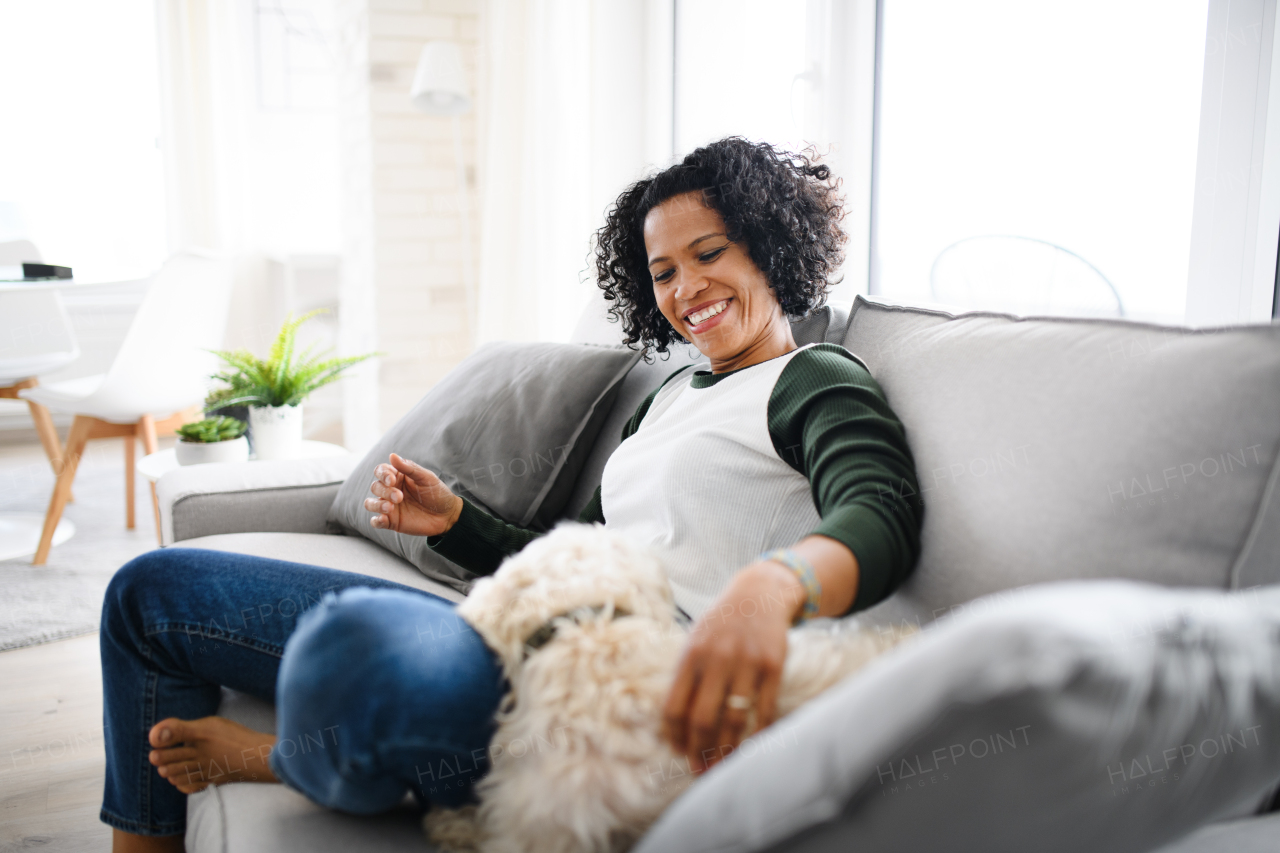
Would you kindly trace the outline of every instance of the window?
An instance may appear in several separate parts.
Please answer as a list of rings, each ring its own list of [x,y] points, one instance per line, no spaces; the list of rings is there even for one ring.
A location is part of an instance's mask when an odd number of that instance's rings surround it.
[[[1029,3],[1018,0],[887,0],[883,3],[875,249],[871,290],[894,298],[1035,313],[1112,314],[1170,322],[1182,321],[1190,247],[1208,1],[1204,0],[1083,0],[1071,4]]]
[[[1241,167],[1235,147],[1211,164],[1199,149],[1215,94],[1202,92],[1215,38],[1249,40],[1258,96],[1263,99],[1273,33],[1220,0],[1085,0],[1069,4],[998,0],[809,0],[799,3],[675,0],[674,154],[678,157],[710,139],[734,133],[795,148],[814,143],[831,161],[846,188],[850,247],[840,299],[865,291],[895,300],[1033,313],[1109,316],[1177,323],[1189,310],[1188,272],[1210,226],[1194,223],[1205,205],[1196,183]],[[1253,139],[1253,112],[1221,124],[1239,140]],[[1214,30],[1211,5],[1222,19],[1223,35]],[[1235,301],[1234,293],[1214,294],[1206,298]],[[1280,165],[1277,160],[1276,202],[1280,206]]]
[[[160,129],[155,10],[153,0],[121,0],[106,4],[95,0],[45,0],[0,5],[0,31],[10,35],[0,55],[0,80],[6,81],[0,100],[0,111],[6,116],[5,131],[0,137],[0,240],[31,239],[49,262],[74,267],[77,278],[105,280],[146,275],[160,265],[165,253],[163,166],[158,143]]]
[[[795,149],[806,145],[803,131],[805,83],[796,77],[806,71],[806,3],[779,4],[773,0],[678,0],[675,7],[675,50],[674,147],[677,158],[706,143],[734,134]]]

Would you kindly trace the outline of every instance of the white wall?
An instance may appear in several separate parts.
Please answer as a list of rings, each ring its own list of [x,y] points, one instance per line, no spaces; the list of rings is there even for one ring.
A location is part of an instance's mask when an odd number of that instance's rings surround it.
[[[455,161],[450,120],[424,115],[413,108],[407,96],[421,48],[428,40],[443,39],[459,43],[470,80],[475,82],[479,4],[470,0],[338,0],[341,67],[339,93],[344,249],[342,350],[349,353],[376,349],[384,354],[377,365],[363,366],[355,379],[346,382],[344,424],[348,447],[364,447],[412,407],[430,387],[465,357],[469,346]],[[461,118],[466,175],[475,176],[476,151],[474,115]]]

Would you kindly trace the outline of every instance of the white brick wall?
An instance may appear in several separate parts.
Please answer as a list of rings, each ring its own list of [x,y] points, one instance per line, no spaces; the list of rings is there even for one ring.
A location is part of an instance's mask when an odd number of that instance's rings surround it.
[[[467,329],[462,249],[451,120],[423,115],[412,107],[408,94],[421,48],[428,39],[447,39],[459,43],[473,93],[475,89],[479,0],[340,0],[346,70],[343,85],[344,157],[347,179],[348,264],[358,264],[346,281],[345,297],[375,306],[364,321],[383,355],[376,377],[376,429],[386,430],[466,355],[471,332]],[[474,113],[461,119],[465,167],[471,184],[472,234],[479,234],[475,188],[476,144]],[[366,411],[350,408],[373,405],[372,387],[354,395],[345,422],[350,433],[361,416],[372,422]],[[363,336],[353,331],[347,337],[350,347]]]

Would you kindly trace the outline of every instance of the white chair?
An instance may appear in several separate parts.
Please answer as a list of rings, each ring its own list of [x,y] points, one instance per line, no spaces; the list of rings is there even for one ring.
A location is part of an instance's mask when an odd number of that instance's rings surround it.
[[[1125,311],[1120,295],[1112,283],[1097,267],[1071,250],[1046,241],[1020,236],[992,235],[966,238],[948,246],[936,256],[930,271],[930,284],[933,298],[939,302],[970,309],[998,311],[1022,315],[1125,317]]]
[[[74,361],[81,354],[58,289],[34,289],[28,292],[8,289],[0,299],[0,387],[0,398],[18,399],[20,390],[36,387],[38,375],[54,371]],[[61,471],[62,449],[49,410],[34,400],[27,399],[27,404],[45,452],[56,475]],[[31,241],[0,242],[0,266],[13,266],[41,260],[40,252]]]
[[[216,358],[208,351],[221,347],[227,319],[231,284],[227,268],[209,253],[190,251],[172,256],[154,278],[108,373],[24,390],[20,394],[55,411],[75,414],[64,454],[65,461],[52,494],[34,564],[44,564],[88,439],[117,436],[125,438],[126,526],[134,529],[135,440],[141,439],[148,455],[157,451],[157,432],[169,431],[196,417],[206,392],[206,379],[216,368]]]

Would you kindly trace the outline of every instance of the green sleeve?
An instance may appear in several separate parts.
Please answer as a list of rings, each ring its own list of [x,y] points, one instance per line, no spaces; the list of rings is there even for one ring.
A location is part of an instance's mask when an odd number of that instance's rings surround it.
[[[603,513],[601,499],[601,487],[597,486],[590,500],[580,513],[578,519],[579,523],[589,524],[596,523],[603,524],[605,520]]]
[[[541,533],[509,523],[488,514],[464,498],[463,508],[458,520],[450,530],[439,536],[427,537],[427,543],[433,550],[456,564],[480,575],[492,574],[506,557],[519,551]],[[605,523],[599,485],[577,519],[582,523]],[[634,433],[662,386],[648,395],[625,425],[622,434],[623,441]],[[681,368],[669,376],[664,384],[685,369]]]
[[[427,538],[427,543],[436,553],[473,572],[483,575],[492,574],[506,557],[518,552],[542,533],[509,523],[488,514],[464,498],[462,511],[458,520],[451,529],[442,535]],[[598,487],[578,518],[580,523],[604,523],[604,518],[601,509],[600,488]]]
[[[492,574],[506,557],[519,551],[540,534],[534,531],[511,524],[488,514],[464,498],[462,511],[456,523],[444,534],[427,538],[427,543],[436,553],[473,572],[483,575]]]
[[[812,496],[822,520],[813,533],[843,542],[856,556],[859,568],[858,588],[850,612],[869,607],[890,595],[910,574],[919,552],[919,534],[923,513],[913,459],[906,440],[904,427],[890,408],[877,382],[857,359],[839,345],[820,344],[798,353],[782,372],[768,403],[768,427],[778,456],[810,480]]]

